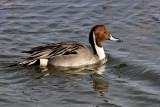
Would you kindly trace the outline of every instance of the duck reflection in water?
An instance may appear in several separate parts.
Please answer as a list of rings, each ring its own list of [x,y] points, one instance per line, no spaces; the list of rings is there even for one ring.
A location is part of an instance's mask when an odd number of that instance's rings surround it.
[[[53,83],[53,81],[50,81],[54,78],[53,77],[58,79],[56,80],[65,81],[80,81],[84,79],[84,77],[89,78],[87,77],[91,78],[92,82],[91,83],[95,92],[97,92],[101,95],[99,96],[105,96],[105,93],[108,91],[109,85],[110,84],[104,81],[103,82],[104,78],[103,75],[102,75],[105,70],[106,72],[106,59],[98,63],[91,66],[89,66],[78,68],[74,68],[52,67],[38,67],[40,66],[34,67],[29,67],[30,70],[32,74],[33,79],[41,79],[39,80],[43,83]],[[60,84],[54,83],[54,87],[55,86],[59,88],[65,88],[68,86],[65,84]]]

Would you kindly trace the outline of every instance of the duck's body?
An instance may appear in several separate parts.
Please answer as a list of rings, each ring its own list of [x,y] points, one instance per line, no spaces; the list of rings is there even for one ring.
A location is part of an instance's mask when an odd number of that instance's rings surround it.
[[[26,65],[39,64],[43,66],[49,65],[60,66],[66,66],[64,67],[73,66],[80,66],[84,65],[91,64],[98,62],[99,60],[98,56],[97,56],[90,51],[87,47],[79,43],[75,43],[67,42],[68,43],[63,43],[51,44],[44,46],[37,47],[32,49],[28,51],[24,51],[24,53],[28,53],[32,54],[28,59],[28,60],[22,62],[19,64]]]
[[[32,54],[29,58],[24,61],[19,63],[19,65],[24,65],[28,66],[37,64],[43,66],[53,65],[54,66],[73,67],[77,66],[90,65],[96,63],[105,58],[105,54],[101,43],[105,40],[109,40],[110,39],[115,40],[117,41],[118,39],[113,38],[106,27],[102,25],[98,25],[96,26],[95,26],[91,29],[89,37],[89,41],[93,49],[94,53],[89,49],[85,46],[79,43],[73,43],[69,42],[63,43],[51,44],[43,46],[35,47],[28,51],[23,51],[24,53],[28,53]]]

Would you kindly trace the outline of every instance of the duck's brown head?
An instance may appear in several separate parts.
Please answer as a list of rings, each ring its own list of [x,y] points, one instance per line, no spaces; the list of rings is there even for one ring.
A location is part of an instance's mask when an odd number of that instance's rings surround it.
[[[106,26],[102,25],[97,25],[93,27],[90,32],[89,37],[89,41],[93,48],[94,50],[96,44],[98,47],[102,47],[102,42],[106,40],[111,40],[121,42],[122,40],[115,38],[112,36]]]

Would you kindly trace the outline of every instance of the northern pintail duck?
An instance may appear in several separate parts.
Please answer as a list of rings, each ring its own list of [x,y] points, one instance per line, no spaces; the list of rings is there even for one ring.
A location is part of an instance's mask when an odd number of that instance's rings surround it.
[[[121,41],[120,39],[115,38],[112,36],[111,35],[108,29],[103,25],[95,25],[91,30],[89,36],[89,41],[93,49],[93,52],[85,46],[79,43],[74,43],[70,42],[62,43],[51,44],[43,46],[36,47],[31,49],[32,50],[24,51],[22,52],[25,53],[29,53],[32,55],[29,57],[24,61],[19,63],[18,65],[23,65],[27,66],[34,65],[48,66],[49,65],[58,66],[69,67],[73,67],[87,65],[94,64],[105,58],[105,54],[104,50],[102,46],[102,42],[106,40]]]

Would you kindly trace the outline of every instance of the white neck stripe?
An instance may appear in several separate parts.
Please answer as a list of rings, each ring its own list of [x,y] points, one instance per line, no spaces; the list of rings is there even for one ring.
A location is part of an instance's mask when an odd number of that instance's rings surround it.
[[[95,49],[97,53],[97,55],[98,55],[100,60],[103,60],[101,59],[105,58],[105,55],[103,47],[101,47],[97,46],[95,39],[95,33],[93,31],[93,38]]]

